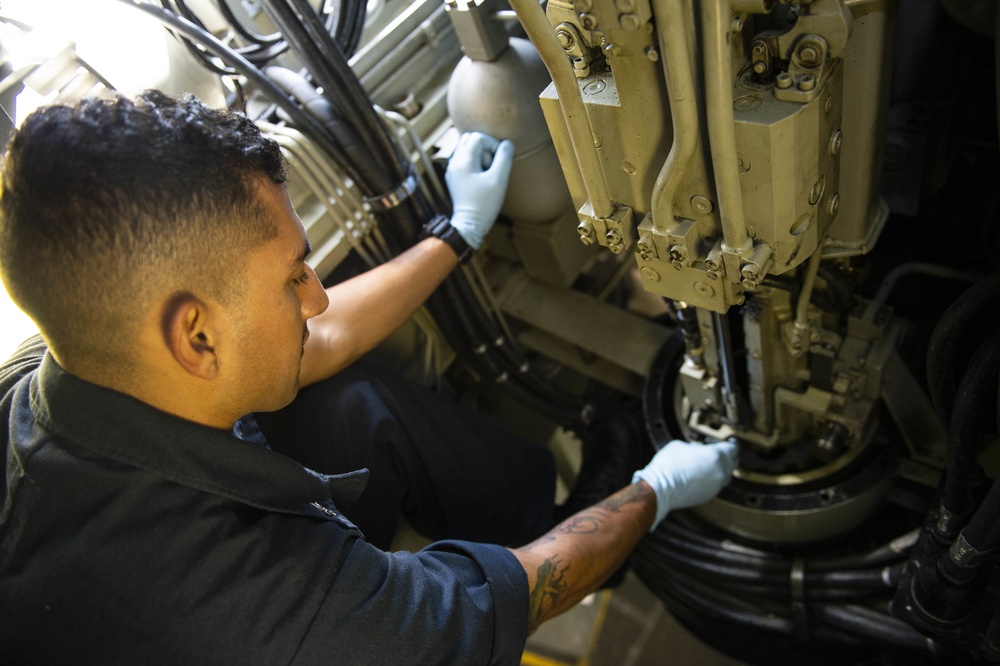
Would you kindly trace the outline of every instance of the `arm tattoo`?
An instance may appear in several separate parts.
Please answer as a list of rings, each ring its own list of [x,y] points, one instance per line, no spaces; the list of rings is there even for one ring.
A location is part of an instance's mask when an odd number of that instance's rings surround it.
[[[538,621],[544,614],[545,608],[551,608],[557,605],[562,595],[567,591],[568,587],[565,577],[569,566],[562,566],[557,555],[545,560],[537,569],[537,581],[530,593],[529,604],[529,617],[532,624]]]
[[[596,533],[603,523],[603,519],[609,514],[618,513],[625,505],[639,501],[653,492],[645,487],[638,484],[633,484],[589,508],[584,510],[565,520],[550,531],[524,547],[529,550],[554,541],[561,534],[572,534],[583,535]]]

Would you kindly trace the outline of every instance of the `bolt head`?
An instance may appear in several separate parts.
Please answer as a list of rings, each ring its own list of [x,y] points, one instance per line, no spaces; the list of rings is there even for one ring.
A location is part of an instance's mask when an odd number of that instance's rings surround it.
[[[808,44],[801,47],[798,51],[798,58],[803,65],[807,67],[814,67],[819,61],[820,53],[816,46],[811,44]]]
[[[799,90],[804,91],[810,91],[815,89],[816,84],[816,80],[814,76],[808,75],[804,75],[799,78],[798,85]]]
[[[714,207],[710,199],[702,195],[695,195],[691,197],[690,202],[693,208],[698,212],[703,214],[707,214],[711,213]]]
[[[831,217],[835,217],[839,209],[839,193],[834,193],[831,197],[828,206],[828,211]]]
[[[641,21],[638,15],[630,13],[619,15],[619,21],[620,25],[623,29],[633,31],[638,30],[641,25]]]
[[[775,81],[776,85],[779,89],[786,89],[791,87],[793,83],[792,76],[787,72],[783,72],[778,74]]]
[[[835,155],[839,153],[842,143],[842,134],[841,130],[835,130],[831,136],[828,147],[830,154]]]

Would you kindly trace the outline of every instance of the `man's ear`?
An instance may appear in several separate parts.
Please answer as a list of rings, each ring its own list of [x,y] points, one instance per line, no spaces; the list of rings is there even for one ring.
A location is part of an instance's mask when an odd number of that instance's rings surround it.
[[[208,306],[200,299],[187,291],[175,295],[165,303],[162,313],[162,327],[164,339],[174,358],[186,371],[201,378],[211,380],[219,375],[219,362],[215,349],[216,340],[209,318]]]

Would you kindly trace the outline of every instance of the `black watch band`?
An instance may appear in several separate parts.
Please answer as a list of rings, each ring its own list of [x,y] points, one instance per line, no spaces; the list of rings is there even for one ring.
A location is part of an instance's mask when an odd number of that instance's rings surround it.
[[[471,255],[472,251],[471,247],[460,234],[457,229],[451,225],[450,220],[446,215],[438,215],[424,225],[422,237],[426,237],[433,236],[439,238],[450,246],[454,251],[458,257],[461,263],[466,263]]]

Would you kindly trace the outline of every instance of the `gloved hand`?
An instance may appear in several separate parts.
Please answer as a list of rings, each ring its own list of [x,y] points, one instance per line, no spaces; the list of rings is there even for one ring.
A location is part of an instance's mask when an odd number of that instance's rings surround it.
[[[514,145],[508,140],[501,141],[480,132],[469,132],[462,135],[446,170],[445,178],[453,204],[451,224],[471,247],[479,249],[483,240],[493,225],[504,200],[514,158]]]
[[[733,439],[711,444],[693,443],[681,440],[674,440],[658,451],[646,467],[634,473],[632,483],[643,479],[654,489],[657,499],[657,511],[652,530],[664,519],[670,510],[691,507],[705,502],[717,495],[728,482],[738,462],[738,446]]]

